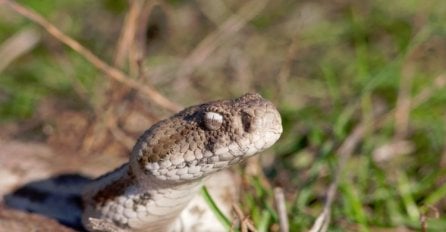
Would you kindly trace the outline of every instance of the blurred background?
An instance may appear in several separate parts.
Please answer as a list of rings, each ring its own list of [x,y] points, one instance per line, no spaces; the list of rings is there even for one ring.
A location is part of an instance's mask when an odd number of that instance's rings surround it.
[[[155,122],[186,106],[217,99],[238,97],[246,92],[258,92],[275,103],[283,116],[284,134],[277,144],[240,172],[246,172],[240,206],[259,231],[278,231],[280,215],[275,206],[273,187],[280,187],[284,192],[290,231],[305,231],[318,228],[317,220],[331,215],[327,231],[445,231],[446,225],[446,2],[439,0],[424,1],[406,0],[385,1],[319,0],[314,1],[256,0],[246,1],[224,0],[167,1],[121,0],[78,1],[24,0],[17,2],[36,13],[25,17],[21,7],[4,0],[0,4],[0,141],[4,144],[39,144],[56,152],[61,160],[68,160],[96,156],[124,160],[138,135]],[[46,20],[67,35],[57,34]],[[15,164],[11,162],[5,168],[13,169]]]

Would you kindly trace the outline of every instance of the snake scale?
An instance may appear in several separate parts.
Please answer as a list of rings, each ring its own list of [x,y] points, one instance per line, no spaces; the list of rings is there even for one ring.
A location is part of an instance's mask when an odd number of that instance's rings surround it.
[[[172,231],[185,230],[180,224],[181,218],[185,218],[185,209],[203,185],[204,181],[221,170],[241,162],[257,153],[269,148],[278,140],[282,132],[281,117],[275,106],[269,101],[254,93],[248,93],[238,98],[230,100],[220,100],[189,107],[170,117],[155,124],[140,136],[131,152],[129,162],[114,170],[88,183],[82,191],[82,225],[89,231]],[[222,181],[232,182],[230,177]]]

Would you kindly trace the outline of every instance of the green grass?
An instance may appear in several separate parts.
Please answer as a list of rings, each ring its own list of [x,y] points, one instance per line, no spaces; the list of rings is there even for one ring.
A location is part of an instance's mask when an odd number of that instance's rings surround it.
[[[258,91],[276,103],[283,117],[284,132],[281,139],[267,155],[273,156],[274,161],[263,168],[271,186],[279,185],[285,189],[291,232],[308,230],[322,211],[326,192],[338,169],[338,148],[361,122],[369,123],[372,129],[367,132],[356,147],[342,170],[337,196],[332,207],[329,231],[374,231],[378,229],[394,229],[403,227],[415,231],[421,230],[420,216],[427,216],[427,231],[442,231],[446,226],[446,92],[444,87],[439,87],[439,81],[445,81],[446,47],[446,2],[439,0],[425,2],[399,1],[324,2],[302,1],[297,2],[271,1],[263,11],[228,41],[219,45],[210,58],[189,77],[176,77],[175,73],[184,58],[206,35],[216,29],[216,25],[201,12],[204,6],[186,1],[171,1],[166,3],[168,26],[160,40],[147,41],[147,59],[142,63],[147,64],[150,82],[172,99],[186,106],[199,101],[231,96],[252,90]],[[90,64],[73,51],[61,45],[41,30],[44,36],[37,48],[21,57],[0,73],[0,121],[11,123],[29,120],[36,116],[39,103],[48,98],[77,103],[75,110],[85,110],[107,97],[101,90],[105,84],[105,77]],[[65,2],[54,5],[52,1],[41,1],[38,5],[26,0],[24,4],[46,15],[48,19],[110,63],[126,8],[125,1],[102,1],[92,4],[86,1],[73,3]],[[273,190],[263,184],[258,177],[247,176],[250,187],[243,192],[240,205],[261,232],[277,228],[279,218],[274,205]],[[402,138],[411,148],[405,152],[400,150],[382,162],[376,160],[377,149],[394,141],[399,121],[395,121],[394,112],[401,93],[401,78],[411,78],[407,97],[413,103],[416,96],[427,93],[424,100],[410,109],[406,133]],[[16,32],[33,24],[12,13],[0,13],[0,43]],[[279,73],[287,67],[289,71],[284,85],[278,84]],[[223,1],[231,12],[239,8],[241,3],[230,1]],[[81,99],[73,85],[78,85],[87,92],[87,99]],[[384,115],[388,119],[380,124],[373,121]],[[294,40],[297,44],[297,52],[289,52]],[[107,30],[99,27],[107,19]],[[182,21],[191,23],[186,31]]]
[[[209,193],[206,186],[203,186],[201,190],[201,193],[203,197],[212,210],[214,212],[218,219],[224,226],[227,230],[230,230],[232,225],[231,220],[222,212],[220,210],[216,204],[212,197]]]

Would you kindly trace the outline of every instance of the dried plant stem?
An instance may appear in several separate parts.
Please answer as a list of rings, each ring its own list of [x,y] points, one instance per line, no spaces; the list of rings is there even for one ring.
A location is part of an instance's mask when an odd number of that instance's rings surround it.
[[[113,63],[118,67],[122,67],[124,64],[126,58],[128,58],[128,53],[130,50],[131,44],[133,43],[137,28],[138,17],[139,17],[142,6],[145,2],[141,0],[136,0],[134,1],[129,1],[129,7],[127,15],[125,19],[124,24],[122,27],[122,31],[119,38],[116,52]]]
[[[361,123],[356,127],[350,135],[346,138],[344,142],[339,148],[336,153],[341,157],[339,157],[338,166],[334,177],[334,181],[330,185],[326,195],[326,199],[323,211],[318,217],[312,227],[310,232],[324,232],[328,230],[328,226],[330,221],[331,208],[336,196],[338,186],[346,163],[352,154],[354,149],[364,136],[368,128],[366,127],[372,124]]]
[[[19,57],[31,51],[40,41],[40,34],[35,29],[31,28],[27,28],[18,32],[9,38],[0,45],[0,73],[6,68],[15,60]]]
[[[400,78],[400,82],[399,86],[398,97],[396,103],[394,118],[395,125],[395,129],[394,140],[397,141],[404,139],[408,133],[410,116],[411,106],[412,102],[411,93],[413,78],[413,68],[409,65],[405,65],[402,69],[402,74]]]
[[[241,232],[255,232],[257,231],[255,227],[251,221],[245,216],[241,209],[237,204],[233,204],[233,209],[237,216],[240,222],[240,228]]]
[[[237,32],[245,26],[248,22],[262,11],[265,7],[268,1],[269,0],[251,0],[241,7],[241,9],[235,14],[230,17],[224,22],[219,27],[217,30],[211,33],[202,40],[188,56],[184,61],[179,70],[177,74],[178,77],[188,76],[200,65],[208,58],[215,49],[225,41],[229,39]]]
[[[280,232],[288,232],[289,230],[289,225],[286,207],[285,198],[284,193],[282,188],[278,187],[274,188],[274,194],[276,205],[277,210],[279,218],[280,230]]]

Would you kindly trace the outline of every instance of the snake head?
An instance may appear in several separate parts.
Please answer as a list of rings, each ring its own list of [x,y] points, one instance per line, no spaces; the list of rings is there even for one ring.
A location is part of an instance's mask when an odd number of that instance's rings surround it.
[[[272,146],[279,138],[282,132],[282,127],[280,114],[272,103],[264,99],[258,94],[248,93],[236,99],[215,101],[187,108],[169,118],[159,122],[146,131],[138,140],[132,152],[130,163],[133,171],[144,172],[147,176],[164,181],[181,182],[200,179],[212,173],[241,162],[247,158]]]

